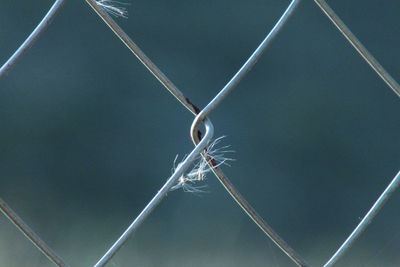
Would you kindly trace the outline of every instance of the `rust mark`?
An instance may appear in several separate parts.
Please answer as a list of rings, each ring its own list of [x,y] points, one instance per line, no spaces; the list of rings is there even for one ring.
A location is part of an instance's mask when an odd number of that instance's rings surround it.
[[[191,106],[194,110],[197,116],[199,114],[201,110],[194,104],[188,99],[190,98],[185,97],[186,100],[189,105],[191,105]]]

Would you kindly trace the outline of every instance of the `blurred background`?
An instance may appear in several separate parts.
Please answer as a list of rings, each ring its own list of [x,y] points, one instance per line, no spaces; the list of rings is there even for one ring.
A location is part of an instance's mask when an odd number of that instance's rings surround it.
[[[194,148],[188,134],[193,117],[158,82],[116,37],[83,0],[68,1],[46,32],[0,84],[0,195],[56,251],[72,266],[91,266],[100,258],[169,177],[175,156],[188,154]],[[359,56],[313,1],[304,1],[285,28],[249,75],[211,116],[216,129],[216,136],[227,135],[221,145],[232,145],[236,161],[223,169],[242,193],[268,223],[312,265],[321,266],[347,237],[400,168],[400,100]],[[128,0],[129,19],[116,19],[130,36],[194,103],[203,108],[235,73],[274,25],[290,1],[227,1],[182,1]],[[291,262],[245,215],[213,176],[208,175],[206,193],[197,195],[177,190],[170,194],[116,256],[109,266],[293,266]],[[399,1],[354,1],[339,0],[328,2],[370,51],[398,81],[400,72]],[[398,266],[400,262],[400,194],[398,191],[337,266]],[[0,62],[4,63],[33,29],[52,4],[51,0],[33,1],[0,0]],[[53,266],[4,216],[0,216],[0,266]]]

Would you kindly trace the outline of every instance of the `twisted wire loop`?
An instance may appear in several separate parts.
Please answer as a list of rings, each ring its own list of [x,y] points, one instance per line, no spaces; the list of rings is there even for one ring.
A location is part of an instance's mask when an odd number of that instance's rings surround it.
[[[204,137],[201,141],[181,164],[180,163],[173,174],[162,187],[148,204],[127,229],[114,244],[106,253],[95,265],[95,267],[105,266],[109,261],[115,254],[124,244],[128,239],[131,234],[137,230],[137,229],[157,206],[163,199],[184,173],[190,166],[193,162],[207,146],[209,142],[213,136],[214,130],[213,126],[209,120],[205,120],[205,125],[206,131]]]
[[[51,23],[54,18],[63,5],[67,0],[58,0],[54,2],[54,3],[47,13],[40,22],[37,26],[23,43],[14,53],[3,65],[0,69],[0,79],[6,75],[15,65],[18,61],[21,58],[40,36]]]
[[[197,116],[200,112],[199,108],[195,105],[187,98],[183,94],[165,75],[143,52],[119,26],[102,8],[97,5],[95,0],[85,0],[131,51],[148,69],[171,93],[175,97],[190,111]],[[239,205],[246,213],[263,231],[269,237],[299,266],[308,266],[304,260],[261,218],[255,210],[243,197],[233,185],[228,178],[217,165],[213,159],[207,155],[205,148],[201,155],[205,157],[213,172],[224,187]],[[293,0],[285,12],[261,45],[262,49],[257,49],[251,63],[246,65],[246,73],[242,73],[241,77],[242,79],[256,62],[263,52],[281,29],[300,2],[300,0]],[[201,137],[201,131],[197,129],[195,134],[197,142],[196,145],[199,144]],[[204,116],[199,123],[207,118]],[[111,253],[108,254],[112,257]],[[211,122],[207,119],[210,124]]]
[[[211,113],[215,108],[219,106],[224,99],[235,89],[240,82],[250,71],[261,57],[266,50],[281,30],[295,10],[298,6],[301,0],[293,0],[273,28],[257,48],[249,58],[239,70],[233,77],[222,89],[207,105],[196,117],[193,122],[191,128],[191,136],[194,143],[196,144],[200,141],[197,135],[198,128],[201,123],[207,115]]]
[[[104,266],[117,252],[164,198],[176,182],[190,166],[198,155],[202,155],[218,179],[233,198],[246,213],[279,248],[286,253],[289,258],[300,267],[309,265],[271,228],[238,191],[218,166],[215,160],[207,152],[207,145],[213,136],[214,128],[207,116],[215,110],[249,72],[283,27],[291,16],[301,0],[292,0],[290,4],[271,31],[245,63],[234,76],[210,102],[201,110],[188,99],[172,82],[143,52],[95,0],[85,0],[123,42],[173,96],[179,100],[192,114],[196,116],[191,126],[190,134],[195,146],[193,150],[189,155],[176,169],[173,174],[127,229],[101,259],[94,266]],[[324,0],[313,0],[317,4],[344,36],[372,68],[395,93],[400,97],[400,86],[363,45]],[[400,185],[400,171],[394,178],[350,235],[323,267],[329,267],[334,265],[350,248],[356,240],[365,230],[386,202]],[[50,24],[66,0],[56,0],[42,20],[28,37],[15,52],[0,68],[0,79],[4,77],[15,65],[18,61],[28,50]],[[0,209],[9,220],[51,261],[58,266],[68,266],[0,197]],[[203,122],[206,130],[204,137],[198,127]]]
[[[323,267],[330,267],[334,265],[351,247],[357,239],[365,230],[387,201],[394,193],[400,184],[400,170],[389,184],[384,191],[373,205],[361,221],[346,240],[328,261]]]
[[[257,62],[284,26],[300,2],[300,0],[293,0],[273,28],[245,63],[233,77],[204,109],[197,115],[192,124],[191,129],[191,136],[195,145],[199,143],[200,137],[198,134],[198,129],[201,123],[213,110],[219,106],[221,102],[225,99],[248,73]],[[262,218],[246,200],[233,185],[220,169],[214,167],[217,165],[215,161],[206,158],[206,162],[208,162],[213,172],[225,188],[231,195],[239,205],[262,231],[294,262],[299,266],[308,266],[304,259],[293,250]],[[207,157],[205,152],[202,157]]]
[[[328,17],[331,21],[345,37],[357,51],[365,60],[390,88],[400,97],[400,85],[396,81],[383,67],[365,47],[351,31],[328,4],[323,0],[314,0],[315,2]]]
[[[0,209],[5,216],[25,235],[27,239],[31,241],[46,257],[56,265],[62,267],[68,267],[69,265],[62,260],[39,236],[23,221],[21,217],[19,217],[13,209],[0,197]]]

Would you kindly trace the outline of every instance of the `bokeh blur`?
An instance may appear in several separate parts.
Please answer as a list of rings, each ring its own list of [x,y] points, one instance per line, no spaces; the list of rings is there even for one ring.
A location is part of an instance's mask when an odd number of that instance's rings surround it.
[[[72,266],[92,266],[112,244],[168,178],[176,155],[183,156],[194,148],[188,134],[193,116],[172,97],[115,36],[83,0],[68,2],[45,33],[0,84],[0,196],[24,218],[38,234]],[[232,145],[236,161],[223,169],[242,193],[276,231],[314,266],[321,266],[345,239],[400,168],[400,100],[371,69],[312,1],[303,1],[291,20],[250,74],[211,116],[216,129],[216,136],[227,135],[222,145]],[[116,19],[130,36],[194,103],[203,108],[234,74],[270,30],[290,1],[265,1],[129,0],[129,19]],[[171,193],[111,262],[111,266],[292,266],[291,262],[242,212],[213,176],[208,175],[206,193],[196,195],[178,190]],[[364,44],[396,79],[400,79],[399,1],[338,0],[328,1]],[[400,195],[398,191],[355,245],[337,266],[400,266]],[[0,62],[4,62],[30,33],[52,4],[51,0],[31,1],[0,0]],[[0,216],[0,267],[53,266],[4,216]]]

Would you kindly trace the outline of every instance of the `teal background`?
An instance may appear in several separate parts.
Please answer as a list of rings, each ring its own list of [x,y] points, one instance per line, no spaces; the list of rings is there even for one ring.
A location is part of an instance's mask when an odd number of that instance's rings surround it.
[[[67,1],[65,6],[41,38],[0,84],[0,195],[72,266],[91,266],[100,258],[168,178],[176,154],[183,156],[193,149],[188,132],[193,118],[158,82],[116,37],[84,1]],[[216,136],[227,135],[223,143],[236,151],[232,165],[223,169],[242,193],[270,225],[313,266],[321,266],[341,244],[400,168],[400,100],[371,69],[312,1],[303,1],[285,28],[249,75],[210,117],[216,128]],[[139,46],[194,103],[203,108],[235,73],[274,25],[290,1],[194,1],[130,0],[128,19],[116,19]],[[241,211],[213,176],[209,174],[207,193],[198,195],[177,191],[171,193],[114,259],[109,266],[293,266],[290,262]],[[399,1],[352,1],[327,1],[396,80],[400,79]],[[397,192],[354,246],[336,266],[398,266],[400,243],[400,196]],[[52,1],[24,1],[0,0],[0,62],[4,62],[23,41],[51,6]],[[52,266],[4,217],[0,215],[0,266]]]

